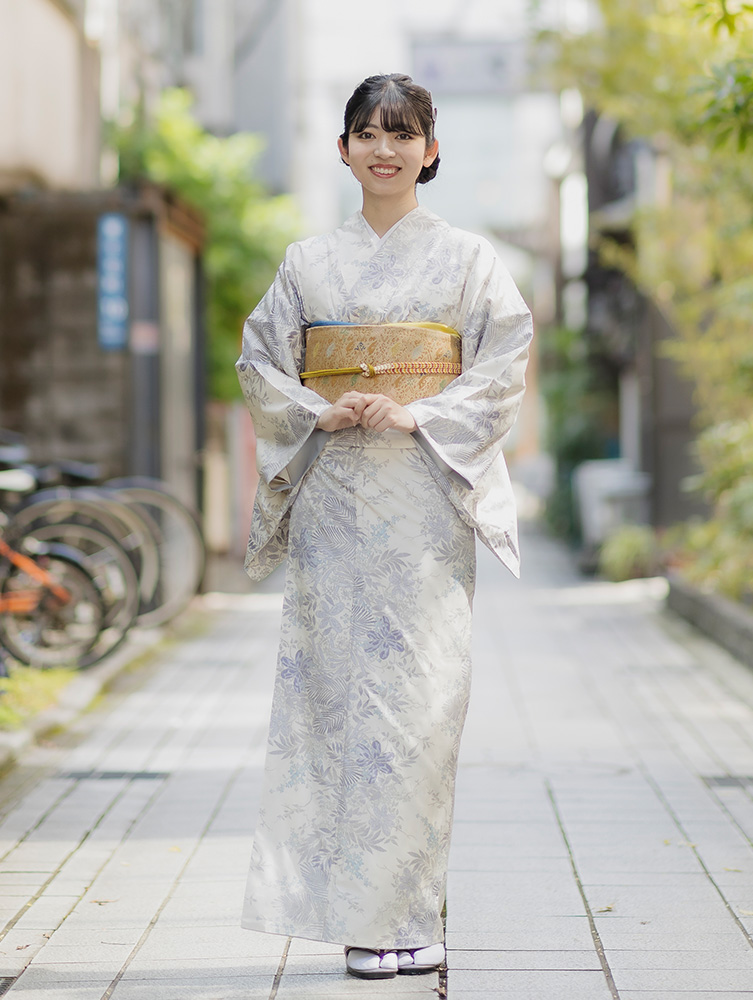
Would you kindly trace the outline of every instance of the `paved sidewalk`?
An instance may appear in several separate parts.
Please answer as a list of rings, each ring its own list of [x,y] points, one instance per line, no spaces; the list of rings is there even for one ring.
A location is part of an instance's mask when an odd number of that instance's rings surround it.
[[[525,577],[518,584],[482,550],[476,607],[474,692],[463,747],[448,895],[448,996],[457,1000],[728,1000],[753,997],[753,674],[661,610],[661,585],[654,581],[612,585],[581,580],[562,549],[535,534],[524,539]],[[16,1000],[255,1000],[306,998],[434,998],[442,987],[436,975],[370,983],[344,976],[341,949],[242,931],[238,922],[263,756],[280,606],[278,593],[216,598],[213,631],[178,646],[159,663],[122,678],[114,692],[57,738],[29,752],[0,785],[0,927],[0,993]]]

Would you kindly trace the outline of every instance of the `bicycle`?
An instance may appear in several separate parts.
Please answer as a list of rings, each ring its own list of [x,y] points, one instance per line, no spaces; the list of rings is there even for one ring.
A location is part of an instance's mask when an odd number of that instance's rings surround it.
[[[0,534],[0,645],[16,660],[33,667],[81,666],[81,661],[96,643],[104,624],[105,610],[97,585],[78,553],[64,545],[28,541],[29,555],[10,546]]]
[[[116,615],[111,606],[117,604],[117,621],[123,633],[133,623],[146,628],[165,624],[186,608],[201,586],[206,563],[206,550],[199,516],[159,480],[145,477],[130,477],[111,480],[101,485],[94,485],[100,472],[95,465],[66,461],[43,467],[24,466],[24,475],[32,474],[32,484],[21,490],[22,498],[13,503],[13,531],[47,541],[60,541],[82,551],[89,558],[90,568],[98,567],[98,584],[105,595],[119,594],[117,602],[110,601],[110,620]],[[21,435],[0,431],[0,441],[11,441],[11,449],[0,448],[0,458],[19,472],[18,461],[26,462],[29,454],[23,451]],[[127,557],[138,578],[134,589],[130,571],[123,564]],[[101,571],[105,564],[109,567],[106,576]]]

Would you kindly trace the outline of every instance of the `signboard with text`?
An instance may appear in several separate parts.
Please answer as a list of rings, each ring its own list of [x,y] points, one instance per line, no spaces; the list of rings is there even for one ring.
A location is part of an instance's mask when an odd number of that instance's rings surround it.
[[[99,216],[97,234],[98,339],[100,347],[106,350],[125,350],[128,340],[128,319],[129,315],[128,292],[128,221],[125,215],[118,213],[107,213]]]

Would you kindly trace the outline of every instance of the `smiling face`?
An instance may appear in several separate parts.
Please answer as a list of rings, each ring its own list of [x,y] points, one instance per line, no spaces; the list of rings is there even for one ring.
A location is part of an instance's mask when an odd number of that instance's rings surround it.
[[[364,194],[376,197],[402,197],[415,192],[415,186],[422,168],[431,164],[437,156],[438,145],[435,139],[428,147],[425,135],[409,131],[388,131],[382,115],[374,113],[369,121],[359,129],[349,133],[347,146],[341,137],[338,141],[340,154],[364,189]]]

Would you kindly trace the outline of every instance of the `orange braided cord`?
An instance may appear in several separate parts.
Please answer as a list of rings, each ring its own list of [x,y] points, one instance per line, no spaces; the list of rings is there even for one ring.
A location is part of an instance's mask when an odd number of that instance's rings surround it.
[[[426,361],[422,362],[398,362],[368,366],[368,368],[373,370],[373,374],[445,374],[459,375],[462,371],[462,364],[451,362],[435,362]],[[368,376],[372,374],[372,370],[368,370]]]

